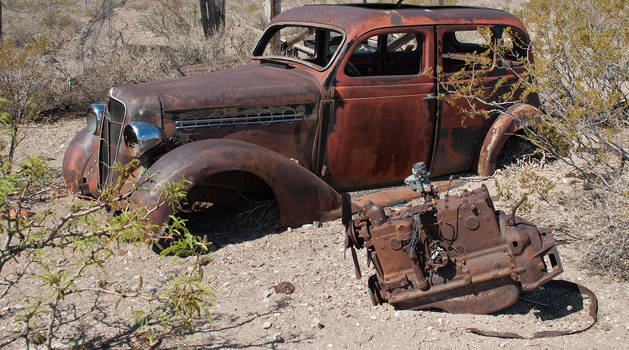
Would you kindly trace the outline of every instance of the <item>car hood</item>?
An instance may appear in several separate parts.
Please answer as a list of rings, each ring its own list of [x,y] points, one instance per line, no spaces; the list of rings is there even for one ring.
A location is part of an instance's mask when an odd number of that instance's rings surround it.
[[[137,84],[130,84],[116,87],[111,90],[110,95],[130,106],[142,101],[153,100],[157,96],[164,112],[188,111],[192,110],[244,106],[261,106],[310,103],[318,101],[321,94],[318,86],[312,74],[302,69],[280,65],[259,63],[255,62],[229,70],[209,73],[174,79]]]

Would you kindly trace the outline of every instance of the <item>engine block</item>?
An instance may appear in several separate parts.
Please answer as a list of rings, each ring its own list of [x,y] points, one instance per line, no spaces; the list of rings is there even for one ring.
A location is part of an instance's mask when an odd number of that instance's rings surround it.
[[[389,217],[383,208],[370,202],[366,202],[362,211],[352,219],[346,219],[346,249],[351,247],[358,274],[360,274],[354,249],[366,248],[368,265],[374,264],[375,274],[370,277],[368,283],[374,305],[387,302],[401,309],[422,309],[435,308],[454,313],[471,313],[488,314],[508,307],[518,300],[521,287],[526,292],[544,284],[563,271],[555,241],[549,230],[540,229],[535,225],[515,215],[515,207],[510,215],[495,209],[487,188],[484,184],[476,190],[438,199],[436,194],[424,186],[419,189],[425,192],[425,203],[408,208]]]

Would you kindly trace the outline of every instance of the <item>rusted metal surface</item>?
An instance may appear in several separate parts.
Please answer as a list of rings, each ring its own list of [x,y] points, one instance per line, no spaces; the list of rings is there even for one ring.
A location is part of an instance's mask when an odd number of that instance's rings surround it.
[[[484,330],[477,328],[468,328],[467,331],[476,334],[489,337],[512,339],[532,339],[554,337],[575,334],[583,332],[591,328],[598,321],[598,299],[593,291],[579,284],[572,282],[560,280],[551,280],[543,286],[547,289],[559,289],[563,291],[578,292],[584,297],[586,295],[589,300],[588,314],[592,321],[583,326],[576,328],[572,328],[557,330],[536,332],[531,336],[526,337],[514,332],[504,332],[489,330]]]
[[[412,76],[379,76],[359,77],[349,76],[345,70],[340,70],[337,75],[334,91],[334,122],[327,138],[328,181],[341,190],[351,190],[366,186],[374,186],[398,183],[404,178],[409,168],[417,161],[429,162],[433,140],[434,120],[430,97],[434,97],[435,89],[435,81],[430,74],[420,74]],[[417,28],[411,32],[424,38],[422,52],[430,52],[434,44],[432,32],[432,28]],[[359,38],[359,42],[375,35],[390,33],[390,28],[367,33]],[[434,64],[434,55],[424,55],[421,66],[431,68]],[[346,66],[353,55],[349,54],[341,61],[340,67]],[[353,52],[353,46],[348,52]]]
[[[187,144],[177,148],[163,156],[150,168],[149,173],[145,175],[146,181],[142,186],[144,190],[135,192],[134,203],[150,209],[163,197],[163,192],[167,183],[184,179],[188,182],[190,188],[199,188],[208,187],[209,191],[217,184],[205,181],[213,175],[227,171],[236,171],[252,174],[269,185],[278,202],[280,213],[280,223],[284,226],[296,226],[315,220],[326,221],[330,212],[340,207],[340,197],[338,193],[306,169],[278,153],[253,144],[234,140],[218,139],[220,140],[205,140]],[[151,213],[151,220],[156,223],[164,223],[173,211],[172,206],[164,205]],[[302,198],[309,198],[304,202]]]
[[[402,186],[398,187],[383,190],[379,190],[371,193],[352,198],[352,203],[354,203],[357,208],[361,208],[365,202],[369,201],[383,207],[388,207],[406,203],[411,200],[421,197],[422,195],[414,191],[407,186]],[[432,184],[438,192],[446,192],[463,184],[463,180],[458,179],[446,180],[433,181]]]
[[[425,192],[426,203],[409,208],[399,213],[387,215],[382,207],[369,202],[365,203],[363,212],[352,220],[346,219],[346,248],[351,248],[355,257],[354,248],[366,248],[369,265],[373,264],[376,272],[369,280],[369,287],[374,304],[387,302],[403,309],[416,309],[437,308],[456,313],[491,313],[505,308],[516,302],[519,296],[519,285],[524,291],[532,290],[545,283],[563,271],[554,239],[550,231],[537,228],[533,223],[495,210],[487,189],[484,185],[477,190],[439,199],[436,193],[431,191]]]
[[[495,172],[498,155],[509,138],[514,135],[523,128],[522,123],[527,123],[531,124],[535,123],[535,116],[540,116],[542,111],[528,104],[516,104],[508,109],[507,112],[498,117],[491,127],[489,131],[486,135],[481,147],[479,155],[477,173],[482,176],[490,176]]]
[[[237,65],[239,61],[235,59],[225,59],[223,60],[201,64],[189,65],[177,68],[174,72],[170,73],[171,77],[182,77],[201,74],[208,73],[223,69],[229,67]]]
[[[356,5],[313,5],[300,7],[288,10],[275,17],[270,25],[285,22],[300,22],[326,24],[332,24],[341,28],[346,32],[350,40],[370,30],[386,27],[399,27],[417,25],[425,25],[468,24],[476,23],[481,24],[492,24],[501,23],[518,28],[526,32],[521,21],[514,16],[502,10],[459,6],[443,7],[420,7],[409,5],[403,5],[396,8],[389,4],[378,4]]]
[[[95,196],[96,192],[90,192],[90,184],[97,184],[93,177],[93,173],[94,163],[88,164],[88,160],[92,159],[98,148],[98,138],[90,134],[87,127],[79,132],[73,139],[64,155],[63,162],[63,171],[66,184],[72,192],[79,193],[86,195],[91,194]],[[91,183],[87,181],[91,179]]]
[[[238,192],[228,190],[229,176],[214,175],[239,170],[251,174],[249,188],[261,190],[271,187],[280,204],[282,222],[294,224],[339,216],[338,191],[365,189],[401,183],[411,165],[419,161],[429,164],[434,176],[475,169],[480,144],[494,119],[486,120],[462,129],[454,108],[449,109],[435,98],[440,91],[437,81],[424,71],[440,65],[442,46],[441,34],[452,28],[486,26],[511,26],[522,32],[527,42],[528,35],[518,19],[501,10],[457,7],[421,7],[369,4],[341,6],[307,6],[285,11],[274,18],[248,64],[228,70],[196,74],[212,65],[191,67],[189,76],[168,80],[138,84],[129,84],[112,88],[94,141],[87,142],[81,133],[66,153],[63,172],[70,189],[94,195],[103,187],[118,179],[114,164],[126,165],[137,154],[144,170],[167,172],[161,180],[173,179],[178,170],[166,164],[170,161],[191,172],[200,171],[211,162],[213,173],[188,175],[203,178],[204,188],[213,187],[211,192],[190,193],[191,197],[209,200],[237,200]],[[311,59],[276,58],[264,56],[264,47],[276,29],[284,26],[307,27],[318,33],[315,40],[306,42],[301,33],[299,46],[319,55]],[[375,68],[389,75],[351,76],[352,54],[362,41],[375,35],[382,44],[375,54],[384,66]],[[230,167],[234,162],[230,153],[204,150],[204,140],[235,140],[272,151],[260,154],[254,162],[242,157],[237,159],[251,166]],[[161,142],[151,142],[154,148],[137,153],[138,145],[126,144],[124,130],[132,123],[145,123],[160,129]],[[405,38],[416,38],[417,45],[409,51],[388,52],[387,35],[398,35],[395,43]],[[410,74],[396,70],[407,60],[419,60],[417,73]],[[282,205],[291,194],[307,205]],[[513,74],[505,70],[493,69],[492,79]],[[276,163],[286,165],[286,172],[278,171]],[[143,205],[155,205],[144,196]],[[193,158],[200,165],[189,165]],[[183,155],[182,147],[192,153]],[[211,158],[200,159],[199,153]],[[337,208],[329,208],[335,200]]]

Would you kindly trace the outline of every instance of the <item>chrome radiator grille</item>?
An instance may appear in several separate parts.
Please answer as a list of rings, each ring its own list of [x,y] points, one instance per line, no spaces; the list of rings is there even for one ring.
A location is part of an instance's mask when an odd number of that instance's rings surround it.
[[[124,124],[125,106],[119,101],[110,98],[107,105],[107,109],[103,117],[99,147],[99,184],[102,186],[111,181],[110,177],[112,172],[112,167],[116,160],[121,139],[121,132]]]

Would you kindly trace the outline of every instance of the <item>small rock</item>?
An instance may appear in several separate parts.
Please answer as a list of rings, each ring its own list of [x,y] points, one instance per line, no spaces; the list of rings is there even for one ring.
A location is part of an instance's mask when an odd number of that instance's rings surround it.
[[[313,227],[313,225],[311,224],[305,224],[300,227],[303,229],[308,229]]]
[[[271,296],[272,292],[270,289],[267,289],[263,291],[263,298],[267,298]]]
[[[274,286],[274,289],[276,293],[289,294],[293,293],[295,290],[295,286],[290,282],[286,281],[278,284]]]
[[[324,328],[324,326],[319,319],[315,318],[314,318],[311,326],[316,329],[320,329]]]
[[[563,182],[563,183],[571,185],[576,184],[581,181],[579,179],[570,177],[565,177],[560,180]]]
[[[313,221],[312,225],[316,228],[320,228],[323,227],[322,223],[319,221]]]
[[[292,228],[288,227],[287,232],[291,232],[292,230]]]
[[[267,321],[263,323],[262,328],[264,329],[268,329],[272,326],[272,322],[268,321]]]
[[[372,320],[376,320],[377,318],[377,316],[375,315],[371,315],[370,318]]]
[[[274,334],[272,339],[273,339],[274,342],[278,342],[283,343],[284,341],[283,336],[282,338],[281,333],[277,333],[275,334]]]
[[[437,321],[439,324],[443,323],[443,319],[442,318],[438,318]]]

